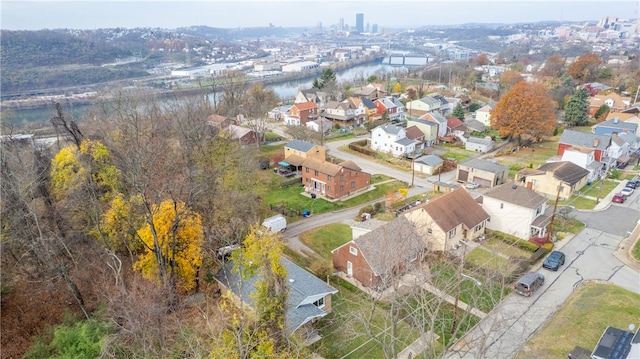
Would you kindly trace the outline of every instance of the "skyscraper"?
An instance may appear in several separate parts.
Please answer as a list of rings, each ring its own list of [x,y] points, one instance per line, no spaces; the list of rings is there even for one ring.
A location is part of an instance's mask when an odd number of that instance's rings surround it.
[[[364,14],[362,13],[357,13],[356,16],[356,27],[355,31],[360,33],[364,32]]]

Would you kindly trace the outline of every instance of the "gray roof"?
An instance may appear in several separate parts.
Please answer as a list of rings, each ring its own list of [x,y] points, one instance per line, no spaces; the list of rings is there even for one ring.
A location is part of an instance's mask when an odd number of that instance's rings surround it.
[[[284,257],[280,258],[287,271],[287,282],[289,285],[289,293],[285,320],[287,331],[291,334],[308,321],[328,314],[312,303],[328,294],[336,294],[338,290],[330,286],[307,271],[296,265]],[[256,300],[251,296],[255,289],[255,284],[261,276],[257,275],[242,281],[239,271],[233,271],[234,263],[229,261],[214,277],[218,281],[224,286],[230,290],[251,308]]]
[[[638,136],[632,133],[627,132],[625,133],[618,134],[618,137],[625,141],[627,143],[631,144],[631,145],[635,144],[638,140]]]
[[[597,124],[595,126],[596,128],[601,127],[613,128],[615,129],[635,131],[637,130],[637,125],[638,124],[621,121],[618,117],[615,117]]]
[[[553,162],[547,163],[538,168],[539,170],[552,172],[555,178],[559,180],[567,183],[573,185],[577,183],[582,179],[589,174],[589,171],[571,162],[567,161],[560,162]]]
[[[415,143],[418,143],[419,141],[407,138],[403,138],[396,141],[394,142],[402,146],[406,146],[405,147]]]
[[[427,96],[418,100],[430,106],[430,108],[439,107],[441,103],[440,100],[437,99],[431,96]]]
[[[401,263],[405,263],[416,257],[416,254],[423,253],[425,249],[425,243],[413,224],[404,216],[400,216],[382,226],[353,240],[362,253],[373,272],[380,277],[391,273]]]
[[[562,144],[566,144],[570,145],[597,149],[603,151],[608,147],[610,140],[610,135],[598,135],[590,133],[582,132],[571,130],[564,130],[560,138],[559,143]]]
[[[379,126],[382,130],[390,134],[397,135],[402,129],[401,127],[388,123],[389,124]]]
[[[485,125],[481,122],[477,120],[470,120],[465,122],[465,124],[468,126],[466,127],[473,129],[474,131],[481,132],[485,130]]]
[[[426,120],[418,118],[414,119],[408,120],[408,126],[412,125],[411,124],[411,122],[415,122],[421,124],[431,126],[438,126],[438,124],[431,121]]]
[[[509,170],[508,166],[501,165],[497,163],[492,162],[475,158],[471,159],[461,163],[461,165],[494,173],[498,174],[499,173],[504,172]]]
[[[485,138],[475,137],[470,137],[466,140],[469,142],[481,144],[486,145],[491,145],[493,142],[493,140]]]
[[[306,141],[295,139],[288,142],[285,146],[285,147],[300,151],[306,153],[310,151],[316,145],[312,143]]]
[[[493,188],[484,194],[484,197],[488,197],[528,208],[535,209],[539,207],[546,202],[547,198],[525,187],[509,184],[504,184]]]
[[[438,156],[434,155],[427,155],[419,157],[413,162],[420,163],[430,166],[436,166],[442,163],[443,163],[444,160]]]

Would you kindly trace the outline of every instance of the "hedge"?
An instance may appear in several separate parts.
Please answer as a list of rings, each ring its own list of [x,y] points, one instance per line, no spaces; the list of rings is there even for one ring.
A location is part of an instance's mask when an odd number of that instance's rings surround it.
[[[521,249],[532,253],[537,251],[539,247],[531,242],[527,241],[511,236],[499,232],[495,232],[495,237],[508,244],[516,246]]]

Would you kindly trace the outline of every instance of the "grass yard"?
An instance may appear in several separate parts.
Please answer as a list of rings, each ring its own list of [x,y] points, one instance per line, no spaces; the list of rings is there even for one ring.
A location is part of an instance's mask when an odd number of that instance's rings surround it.
[[[633,248],[632,253],[633,257],[637,260],[640,261],[640,240],[637,240]]]
[[[483,243],[483,246],[491,250],[505,255],[511,258],[522,258],[526,259],[531,256],[531,252],[519,248],[514,245],[510,245],[501,240],[496,238],[492,238]]]
[[[318,325],[322,340],[313,345],[310,349],[327,359],[338,358],[352,359],[361,358],[384,358],[382,347],[368,336],[363,320],[371,314],[371,299],[357,289],[349,289],[342,286],[338,283],[330,283],[340,291],[332,297],[332,313],[320,319]],[[389,342],[389,337],[385,331],[390,325],[389,313],[377,306],[371,317],[372,331],[385,342]],[[395,346],[397,352],[402,350],[418,338],[419,332],[403,321],[397,321],[396,338],[401,338],[396,341]]]
[[[447,152],[444,153],[441,157],[446,159],[451,158],[455,159],[458,163],[462,162],[470,157],[469,153],[472,153],[469,151],[452,147],[446,147]]]
[[[597,283],[587,283],[574,292],[555,314],[527,344],[527,349],[518,355],[517,359],[552,358],[566,358],[567,353],[577,346],[592,350],[607,326],[613,326],[620,329],[626,330],[630,323],[638,324],[638,318],[640,318],[640,295],[611,284]]]
[[[508,259],[493,253],[488,250],[481,247],[475,248],[465,256],[465,261],[476,267],[480,268],[487,269],[493,272],[502,273],[505,277],[509,277],[517,268],[516,263],[510,263]]]
[[[460,284],[460,300],[486,313],[490,312],[504,297],[510,293],[510,289],[497,282],[488,279],[477,273],[473,273],[467,270],[463,270],[463,273],[481,282],[479,286],[467,277],[462,277]],[[458,281],[457,277],[458,267],[454,264],[443,259],[434,260],[430,260],[430,268],[433,285],[450,295],[455,296],[458,289],[457,285]]]
[[[335,223],[310,230],[299,235],[299,239],[307,246],[312,249],[328,261],[332,261],[332,256],[331,251],[336,248],[348,242],[352,239],[352,233],[349,225],[341,223]]]

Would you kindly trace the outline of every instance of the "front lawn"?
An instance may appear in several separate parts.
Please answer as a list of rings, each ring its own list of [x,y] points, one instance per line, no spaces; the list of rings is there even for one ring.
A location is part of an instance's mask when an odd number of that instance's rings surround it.
[[[475,248],[465,256],[465,261],[474,267],[489,271],[493,273],[501,273],[505,278],[509,278],[518,268],[517,264],[511,262],[506,258],[490,251],[482,247]]]
[[[578,346],[591,350],[594,348],[607,326],[612,326],[626,331],[630,323],[638,324],[638,318],[640,318],[640,295],[612,284],[592,282],[594,283],[587,283],[576,290],[564,303],[557,312],[537,333],[532,339],[527,342],[526,349],[517,355],[517,359],[552,358],[566,358],[566,354]]]
[[[517,247],[518,246],[508,244],[503,241],[496,238],[491,238],[482,244],[486,248],[505,255],[511,258],[520,258],[527,259],[531,256],[531,252],[522,249]]]
[[[335,223],[310,230],[299,235],[300,241],[313,250],[325,259],[332,262],[332,256],[331,251],[336,248],[348,242],[352,239],[352,233],[349,225],[341,223]]]

